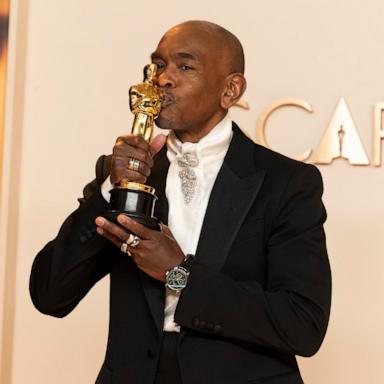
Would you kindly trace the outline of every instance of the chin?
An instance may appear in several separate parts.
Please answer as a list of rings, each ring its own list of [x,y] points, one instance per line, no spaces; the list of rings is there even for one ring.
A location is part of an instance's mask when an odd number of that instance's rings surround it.
[[[165,116],[162,116],[160,113],[160,116],[155,120],[156,126],[160,128],[161,129],[166,129],[171,130],[175,129],[176,124],[174,120],[172,119],[170,119]]]

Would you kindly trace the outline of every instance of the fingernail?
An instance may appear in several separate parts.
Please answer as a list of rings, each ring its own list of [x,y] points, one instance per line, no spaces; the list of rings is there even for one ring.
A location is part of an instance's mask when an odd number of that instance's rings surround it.
[[[118,222],[122,224],[127,222],[128,220],[127,216],[126,215],[122,215],[122,214],[117,217]]]
[[[101,226],[103,226],[104,225],[105,221],[102,217],[97,217],[95,221],[96,225]]]
[[[102,228],[98,227],[97,228],[96,230],[99,235],[103,235],[104,232]]]

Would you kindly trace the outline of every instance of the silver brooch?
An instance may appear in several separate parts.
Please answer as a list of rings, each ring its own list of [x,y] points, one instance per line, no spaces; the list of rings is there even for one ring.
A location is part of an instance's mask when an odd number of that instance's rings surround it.
[[[187,205],[191,202],[195,194],[197,183],[197,177],[193,167],[196,167],[199,163],[198,158],[192,153],[185,153],[182,157],[177,160],[178,164],[181,169],[178,174],[181,180],[181,186],[182,192],[184,196],[184,200]]]

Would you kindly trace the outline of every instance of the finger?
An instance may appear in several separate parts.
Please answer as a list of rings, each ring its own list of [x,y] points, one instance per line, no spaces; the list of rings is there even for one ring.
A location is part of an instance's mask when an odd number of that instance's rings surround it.
[[[127,170],[126,169],[123,173],[125,174],[121,176],[122,178],[128,181],[133,181],[135,182],[144,184],[146,181],[148,176],[138,172]]]
[[[121,248],[123,241],[110,233],[107,231],[99,227],[97,227],[97,233],[110,241],[119,248]]]
[[[145,151],[149,151],[149,144],[145,141],[143,136],[141,135],[127,134],[128,135],[123,135],[118,137],[116,141],[116,145],[122,142],[134,147],[139,148]]]
[[[120,247],[122,242],[126,241],[129,237],[129,233],[120,226],[115,224],[104,218],[100,216],[96,218],[95,222],[97,226],[98,233],[106,237],[110,235],[111,239],[110,239],[112,242],[112,239],[117,239],[118,243],[117,245]]]
[[[150,152],[152,156],[159,152],[164,145],[166,141],[167,137],[165,135],[161,134],[159,134],[153,139],[150,145]]]
[[[124,169],[120,172],[112,171],[111,173],[111,177],[110,177],[112,185],[119,184],[123,182],[134,182],[143,184],[147,181],[147,177],[143,175],[136,172]]]
[[[113,147],[113,157],[124,159],[127,165],[131,157],[145,163],[150,169],[153,165],[153,159],[151,153],[147,151],[128,145],[125,142],[121,142]]]
[[[116,181],[114,183],[115,186],[121,186],[126,185],[126,183],[131,183],[145,184],[147,177],[144,176],[140,174],[138,174],[134,176],[129,176],[121,175],[117,177],[116,176]]]
[[[128,172],[132,172],[130,176],[135,177],[139,174],[143,175],[143,176],[147,177],[150,175],[151,171],[150,167],[145,163],[141,161],[137,162],[139,166],[137,171],[133,170],[129,168],[129,161],[127,161],[127,159],[119,157],[114,157],[113,160],[113,164],[114,172],[117,173],[117,171],[120,175],[122,173],[126,173],[129,177]]]
[[[141,238],[144,239],[151,239],[155,238],[158,233],[158,231],[152,230],[137,222],[128,216],[124,214],[120,214],[117,218],[117,220],[127,231],[135,234]]]
[[[137,171],[130,170],[128,167],[129,159],[120,157],[114,156],[112,157],[111,174],[112,185],[113,184],[123,181],[123,180],[128,181],[132,181],[140,183],[145,183],[147,178],[150,174],[151,170],[145,163],[140,161],[138,162],[139,170]]]

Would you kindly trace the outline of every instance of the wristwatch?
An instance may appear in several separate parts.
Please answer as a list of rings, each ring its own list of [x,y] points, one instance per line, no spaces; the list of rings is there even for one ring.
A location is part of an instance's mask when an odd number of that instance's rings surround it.
[[[165,286],[171,290],[178,293],[182,291],[186,287],[190,270],[194,262],[195,258],[193,254],[187,254],[184,260],[179,264],[181,265],[176,266],[172,269],[166,272],[166,282]]]

